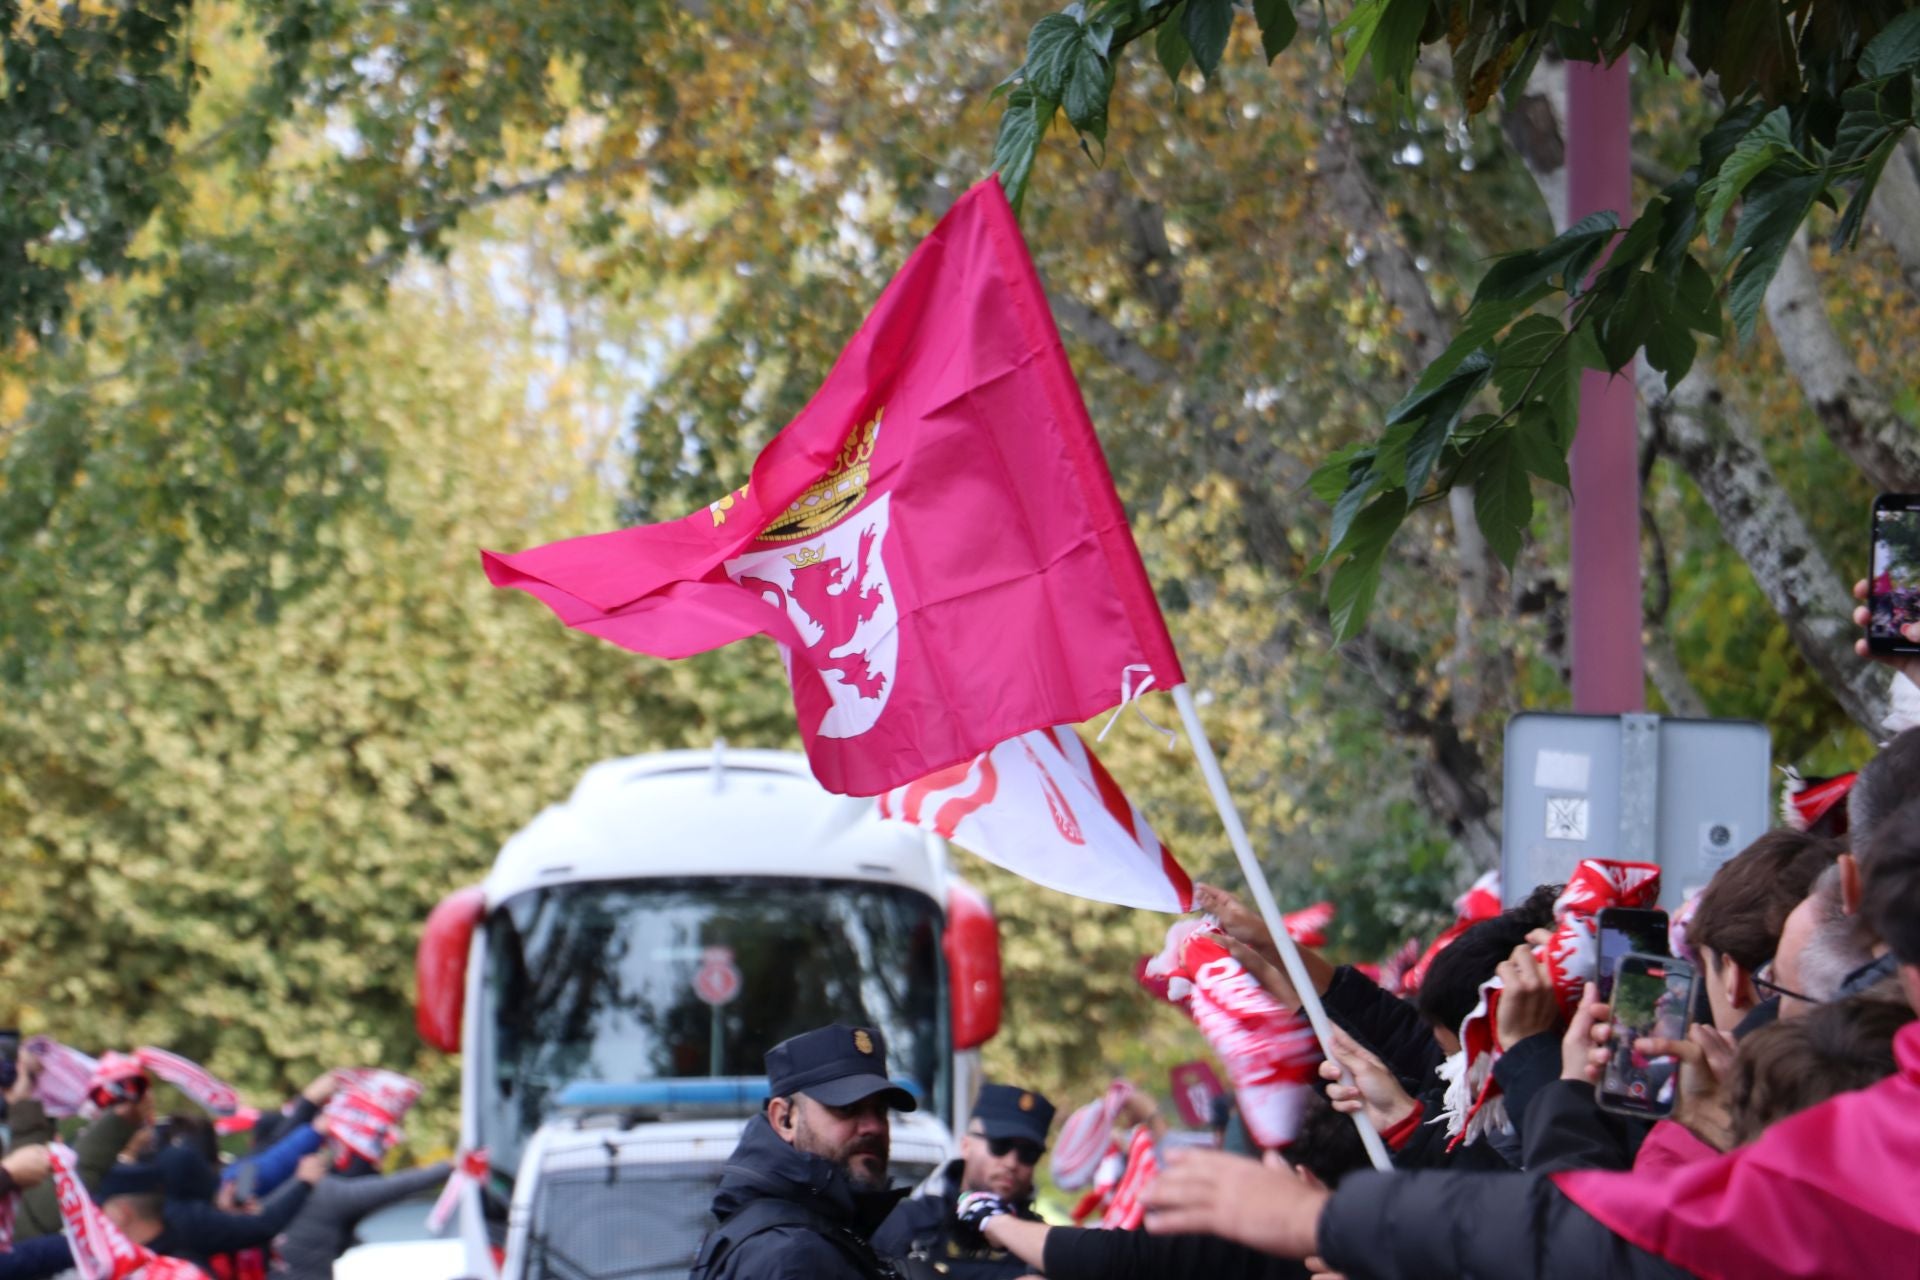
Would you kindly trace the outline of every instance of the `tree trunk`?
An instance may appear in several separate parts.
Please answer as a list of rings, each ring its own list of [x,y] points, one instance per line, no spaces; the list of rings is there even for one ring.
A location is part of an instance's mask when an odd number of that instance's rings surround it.
[[[1916,172],[1916,161],[1920,156],[1920,146],[1910,135],[1895,152],[1884,169],[1869,206],[1869,219],[1875,230],[1894,250],[1909,290],[1920,295],[1920,172]]]
[[[1445,350],[1453,335],[1453,321],[1438,306],[1417,261],[1386,212],[1385,203],[1353,148],[1350,126],[1343,116],[1330,121],[1317,157],[1328,210],[1356,245],[1377,288],[1402,317],[1403,335],[1411,347],[1416,369],[1429,364]],[[1447,666],[1457,715],[1469,724],[1499,696],[1504,684],[1498,665],[1499,654],[1483,641],[1488,623],[1505,614],[1509,602],[1503,597],[1501,567],[1478,527],[1471,486],[1457,486],[1448,496],[1458,570],[1454,646]]]
[[[1836,446],[1884,491],[1920,492],[1920,434],[1896,411],[1881,389],[1862,372],[1832,323],[1809,258],[1804,231],[1795,237],[1764,297],[1768,318],[1786,363]]]
[[[1671,457],[1682,466],[1708,502],[1730,542],[1742,556],[1804,656],[1849,716],[1870,732],[1876,732],[1887,708],[1887,692],[1872,666],[1856,657],[1848,587],[1820,553],[1812,534],[1754,440],[1754,431],[1698,364],[1672,393],[1665,392],[1660,375],[1643,366],[1638,383]]]

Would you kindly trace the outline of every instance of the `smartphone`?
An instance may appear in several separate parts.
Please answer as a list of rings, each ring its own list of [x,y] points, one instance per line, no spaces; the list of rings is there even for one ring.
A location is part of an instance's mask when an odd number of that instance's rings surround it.
[[[1868,578],[1868,643],[1873,653],[1920,654],[1920,644],[1906,639],[1901,628],[1920,621],[1920,494],[1883,494],[1875,499],[1872,511],[1871,563]]]
[[[1628,953],[1617,963],[1611,1002],[1613,1010],[1612,1050],[1596,1094],[1598,1105],[1604,1109],[1640,1118],[1657,1119],[1671,1115],[1678,1091],[1679,1061],[1671,1056],[1642,1054],[1632,1046],[1646,1036],[1679,1040],[1686,1034],[1693,1001],[1695,973],[1687,963],[1668,956]]]
[[[1595,975],[1598,998],[1603,1001],[1611,1000],[1615,971],[1620,959],[1630,953],[1658,956],[1669,955],[1668,913],[1657,909],[1604,908],[1597,915],[1597,957]]]
[[[256,1198],[257,1176],[257,1166],[253,1161],[249,1160],[239,1164],[235,1171],[234,1180],[234,1192],[236,1201],[242,1204],[251,1204]]]

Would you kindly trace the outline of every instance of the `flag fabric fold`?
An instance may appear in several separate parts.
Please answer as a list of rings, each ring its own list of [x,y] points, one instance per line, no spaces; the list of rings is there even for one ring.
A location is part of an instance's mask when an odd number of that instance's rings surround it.
[[[1180,913],[1192,907],[1191,881],[1143,816],[1073,729],[1062,726],[1019,735],[964,763],[883,793],[877,801],[881,817],[910,823],[954,841],[999,866],[1043,886],[1080,897],[1151,910]]]
[[[776,640],[788,665],[798,722],[816,777],[832,791],[871,796],[962,763],[1025,732],[1086,720],[1117,704],[1128,668],[1143,668],[1164,688],[1184,678],[1027,250],[995,178],[966,192],[897,273],[812,400],[757,458],[748,485],[677,521],[572,539],[513,554],[481,553],[491,581],[535,594],[567,625],[651,656],[676,659],[759,634]]]

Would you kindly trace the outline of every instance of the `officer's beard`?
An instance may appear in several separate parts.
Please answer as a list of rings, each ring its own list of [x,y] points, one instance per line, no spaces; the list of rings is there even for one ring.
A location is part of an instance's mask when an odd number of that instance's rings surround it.
[[[889,1134],[870,1134],[857,1137],[838,1147],[829,1145],[807,1125],[804,1111],[796,1116],[794,1145],[799,1150],[821,1157],[842,1168],[847,1174],[854,1191],[865,1192],[886,1190],[889,1184],[888,1174],[890,1151]]]

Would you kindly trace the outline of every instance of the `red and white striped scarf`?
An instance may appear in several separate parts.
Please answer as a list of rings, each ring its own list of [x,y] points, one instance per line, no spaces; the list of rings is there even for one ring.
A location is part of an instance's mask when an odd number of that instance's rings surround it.
[[[91,1056],[44,1036],[32,1036],[23,1044],[39,1061],[42,1067],[33,1093],[49,1115],[60,1117],[78,1114],[86,1104],[93,1077],[100,1062]]]
[[[344,1165],[355,1155],[377,1165],[389,1149],[405,1137],[399,1121],[417,1100],[424,1088],[419,1082],[394,1071],[359,1068],[339,1071],[340,1088],[325,1110],[329,1133],[340,1149],[336,1163]]]
[[[204,1273],[183,1260],[161,1256],[133,1242],[94,1205],[77,1174],[77,1160],[72,1150],[57,1142],[49,1146],[57,1200],[79,1280],[201,1280]]]
[[[199,1105],[215,1115],[229,1115],[239,1107],[236,1091],[195,1063],[179,1055],[150,1046],[137,1049],[131,1056],[111,1052],[98,1059],[44,1036],[33,1036],[24,1044],[42,1063],[34,1094],[50,1116],[77,1115],[86,1109],[93,1086],[144,1071],[178,1088]]]
[[[133,1057],[152,1075],[174,1086],[208,1112],[215,1115],[231,1115],[239,1108],[239,1097],[234,1089],[194,1062],[172,1052],[153,1047],[137,1048]]]
[[[1143,1198],[1159,1172],[1154,1138],[1149,1128],[1143,1125],[1135,1128],[1129,1140],[1125,1171],[1115,1189],[1100,1224],[1105,1229],[1136,1230],[1142,1225],[1146,1211]]]
[[[443,1235],[468,1186],[483,1185],[490,1172],[490,1159],[488,1149],[482,1149],[461,1153],[441,1194],[430,1212],[427,1222],[428,1229],[435,1235]]]

